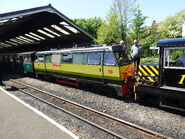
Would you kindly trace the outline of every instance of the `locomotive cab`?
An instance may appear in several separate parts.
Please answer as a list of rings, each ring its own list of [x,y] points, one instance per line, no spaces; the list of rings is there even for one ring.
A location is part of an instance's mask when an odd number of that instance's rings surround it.
[[[160,56],[162,56],[161,71],[161,78],[160,85],[162,86],[175,87],[185,89],[185,84],[184,80],[185,72],[185,46],[170,46],[168,47],[162,47],[161,49],[161,53],[164,53]]]
[[[136,87],[136,91],[138,95],[139,98],[142,98],[148,96],[157,98],[159,101],[160,106],[176,109],[179,109],[184,111],[185,107],[185,39],[183,38],[177,38],[179,39],[174,39],[160,40],[157,45],[160,49],[159,69],[159,73],[158,84],[154,86],[147,85],[141,84]]]

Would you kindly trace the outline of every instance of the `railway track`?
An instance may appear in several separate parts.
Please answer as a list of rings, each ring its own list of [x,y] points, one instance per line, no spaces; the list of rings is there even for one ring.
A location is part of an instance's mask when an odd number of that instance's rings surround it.
[[[93,109],[87,107],[82,105],[60,97],[47,92],[28,85],[14,80],[9,80],[5,82],[3,82],[7,85],[20,90],[22,92],[54,107],[81,120],[107,133],[116,138],[124,139],[125,138],[147,138],[151,139],[155,138],[164,139],[169,138],[165,136],[149,130],[143,128],[128,122],[111,116]]]

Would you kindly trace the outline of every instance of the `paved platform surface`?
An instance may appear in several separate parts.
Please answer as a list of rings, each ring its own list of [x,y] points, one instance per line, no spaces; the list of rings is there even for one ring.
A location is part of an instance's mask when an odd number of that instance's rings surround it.
[[[39,115],[40,112],[26,104],[22,101],[5,91],[0,87],[0,139],[66,139],[79,138],[62,126],[58,124],[58,128],[56,122],[49,118],[45,115],[43,117],[42,113]]]

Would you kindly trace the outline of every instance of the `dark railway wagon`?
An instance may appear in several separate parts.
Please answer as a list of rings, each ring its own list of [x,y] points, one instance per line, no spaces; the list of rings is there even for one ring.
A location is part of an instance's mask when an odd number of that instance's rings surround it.
[[[21,55],[18,53],[11,53],[7,54],[4,54],[0,56],[1,66],[4,72],[10,72],[17,73],[21,74],[24,73],[23,63],[23,59],[22,55]]]
[[[24,71],[24,73],[33,73],[35,71],[34,68],[33,64],[35,60],[35,53],[37,52],[33,51],[35,52],[30,52],[20,53],[20,55],[21,55],[23,59],[23,63],[22,63]]]
[[[141,79],[141,83],[137,86],[136,87],[136,91],[138,98],[149,97],[154,97],[158,99],[161,106],[167,107],[180,108],[184,109],[185,107],[185,39],[183,38],[180,38],[176,39],[172,39],[162,40],[158,41],[157,46],[158,47],[160,48],[160,52],[159,67],[154,68],[148,67],[150,66],[144,67],[139,67],[144,69],[145,70],[153,72],[153,75],[151,74],[142,75],[142,73],[140,77]],[[144,80],[145,78],[145,82],[142,82],[142,78]],[[142,72],[141,68],[140,71]]]

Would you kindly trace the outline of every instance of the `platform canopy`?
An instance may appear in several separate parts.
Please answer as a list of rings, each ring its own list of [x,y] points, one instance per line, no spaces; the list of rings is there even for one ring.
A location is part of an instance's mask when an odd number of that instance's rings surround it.
[[[47,50],[53,48],[60,48],[71,47],[75,44],[91,44],[93,41],[93,37],[79,27],[67,17],[58,11],[50,5],[46,6],[29,9],[13,12],[8,13],[0,14],[0,53],[5,52],[27,51],[40,50]]]

